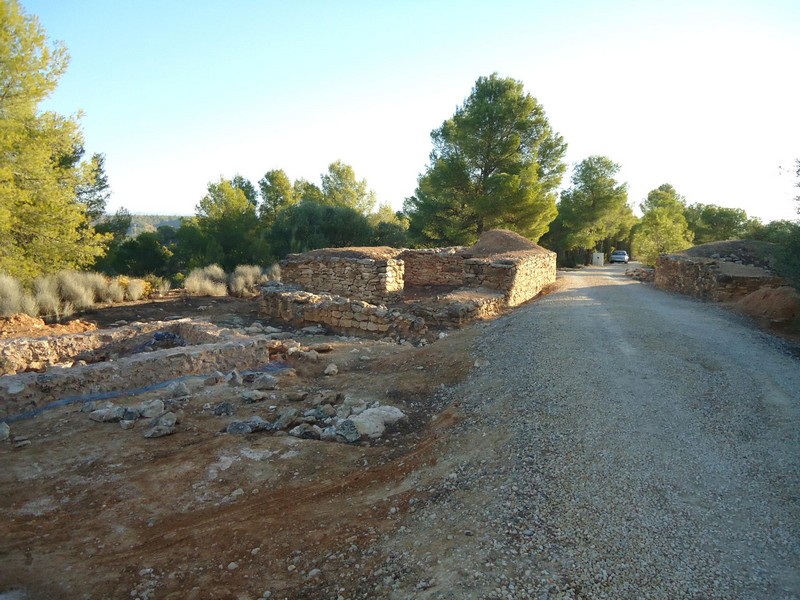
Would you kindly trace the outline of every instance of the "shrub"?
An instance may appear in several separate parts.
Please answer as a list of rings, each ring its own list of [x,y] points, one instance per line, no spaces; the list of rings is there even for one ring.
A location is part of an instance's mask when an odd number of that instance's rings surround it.
[[[280,265],[276,262],[271,265],[264,270],[264,276],[266,279],[266,281],[281,281],[281,274]]]
[[[6,317],[11,316],[20,312],[22,308],[23,298],[23,288],[17,279],[6,274],[0,274],[0,317]]]
[[[72,271],[61,271],[56,276],[58,284],[59,294],[64,302],[68,302],[72,305],[74,309],[80,310],[90,308],[94,305],[94,290],[89,281],[85,278],[83,273]]]
[[[227,295],[227,290],[225,282],[226,278],[223,270],[218,265],[212,265],[208,267],[193,269],[186,278],[184,282],[184,288],[188,294],[202,296],[223,296]],[[221,272],[223,279],[218,278]]]
[[[20,308],[22,312],[32,317],[36,317],[40,314],[39,306],[37,302],[35,297],[29,292],[25,291],[21,299],[21,304]]]
[[[242,297],[255,294],[257,290],[256,287],[265,282],[265,278],[260,267],[255,265],[238,265],[231,276],[229,286],[232,296]]]
[[[136,301],[142,298],[145,294],[147,286],[145,281],[141,279],[129,279],[127,285],[125,292],[125,299],[129,301]]]
[[[95,272],[82,272],[77,274],[83,279],[86,288],[92,291],[94,302],[110,302],[108,287],[108,281],[106,277],[99,273]]]
[[[54,317],[59,318],[61,307],[61,301],[56,277],[49,275],[36,278],[33,283],[33,292],[41,314]]]
[[[170,291],[171,287],[170,281],[162,277],[150,274],[146,276],[145,279],[150,289],[150,293],[159,297],[162,297]]]
[[[125,297],[125,288],[119,280],[120,279],[114,279],[109,282],[107,287],[108,293],[109,301],[113,303],[120,303],[124,301]]]

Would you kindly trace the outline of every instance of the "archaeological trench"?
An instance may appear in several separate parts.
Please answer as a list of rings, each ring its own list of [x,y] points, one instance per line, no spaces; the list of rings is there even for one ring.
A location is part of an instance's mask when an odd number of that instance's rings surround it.
[[[513,233],[499,230],[486,233],[475,246],[426,250],[401,250],[385,247],[327,249],[289,256],[281,262],[282,281],[266,284],[258,299],[261,317],[271,325],[249,327],[246,331],[225,329],[195,318],[121,325],[115,328],[41,338],[22,338],[0,341],[0,418],[10,424],[53,407],[80,404],[91,419],[132,428],[136,420],[149,419],[144,435],[156,437],[176,432],[174,412],[188,400],[183,378],[204,376],[208,385],[232,384],[245,386],[243,402],[263,401],[276,386],[288,360],[308,357],[317,360],[325,347],[308,348],[293,339],[307,331],[380,339],[387,342],[422,345],[433,342],[448,329],[459,328],[530,300],[556,279],[556,255]],[[368,406],[348,407],[344,398],[320,400],[305,412],[293,407],[278,408],[273,421],[258,419],[252,423],[230,420],[229,433],[287,430],[298,437],[353,442],[375,436],[403,416],[394,407]],[[168,402],[146,407],[142,403],[118,407],[113,400],[159,389],[167,390]],[[215,407],[225,415],[233,410]]]

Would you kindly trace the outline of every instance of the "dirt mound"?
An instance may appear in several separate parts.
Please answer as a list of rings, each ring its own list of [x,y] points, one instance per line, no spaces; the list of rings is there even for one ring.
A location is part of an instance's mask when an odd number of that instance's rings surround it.
[[[746,296],[736,303],[736,309],[750,316],[769,320],[771,324],[777,325],[800,324],[800,293],[791,286],[784,286],[777,288],[762,288]]]
[[[41,318],[35,317],[20,313],[9,317],[0,318],[0,338],[33,337],[39,337],[63,334],[64,333],[75,333],[97,329],[93,323],[77,320],[64,324],[47,325]]]
[[[726,262],[764,268],[771,268],[774,262],[774,257],[777,246],[769,242],[754,240],[730,240],[728,241],[720,241],[701,244],[675,254],[678,254],[696,258],[711,258]]]
[[[306,258],[311,257],[320,257],[324,258],[331,257],[358,259],[386,260],[395,258],[400,252],[400,250],[385,246],[380,246],[376,247],[356,247],[328,248],[315,250],[293,256]],[[292,260],[291,254],[287,259]]]
[[[546,253],[548,251],[526,238],[510,230],[496,229],[483,233],[476,244],[467,250],[468,253],[477,257],[482,257],[519,252],[527,252]]]

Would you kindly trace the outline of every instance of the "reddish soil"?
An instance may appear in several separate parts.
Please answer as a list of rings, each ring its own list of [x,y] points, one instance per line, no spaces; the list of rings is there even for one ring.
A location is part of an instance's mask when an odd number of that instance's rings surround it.
[[[288,358],[295,374],[281,377],[280,395],[300,390],[329,389],[399,407],[409,418],[388,429],[383,439],[351,445],[263,433],[238,436],[220,432],[231,419],[214,416],[204,405],[228,401],[238,404],[236,418],[269,412],[270,401],[243,406],[236,389],[224,384],[204,386],[201,378],[186,381],[192,392],[175,435],[145,440],[141,424],[127,431],[112,423],[94,423],[78,404],[46,411],[35,418],[11,423],[11,438],[0,444],[0,508],[4,516],[0,528],[0,593],[17,588],[32,598],[258,598],[268,589],[274,598],[314,598],[316,590],[341,578],[342,595],[352,597],[360,585],[354,564],[368,572],[371,558],[356,550],[398,526],[398,520],[414,503],[426,500],[425,467],[435,464],[442,436],[460,419],[458,409],[435,400],[435,389],[464,379],[472,367],[470,352],[476,333],[461,331],[425,348],[333,337],[299,338],[305,345],[328,343],[333,348],[317,362]],[[193,316],[225,325],[236,319],[248,326],[257,316],[257,301],[237,299],[175,298],[100,309],[80,317],[86,327],[106,327],[114,322]],[[149,398],[164,397],[164,391],[113,400],[117,405],[132,405]],[[339,365],[339,375],[327,378],[321,373],[331,361]],[[31,321],[30,331],[42,331],[41,325]],[[406,475],[415,470],[414,487]]]

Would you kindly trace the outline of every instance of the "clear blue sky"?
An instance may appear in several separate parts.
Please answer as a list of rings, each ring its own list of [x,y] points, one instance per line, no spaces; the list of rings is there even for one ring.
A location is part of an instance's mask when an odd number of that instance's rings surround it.
[[[594,154],[606,155],[621,165],[620,179],[628,182],[631,203],[639,204],[648,191],[668,181],[689,201],[743,208],[762,219],[795,218],[795,176],[779,168],[791,168],[800,154],[800,3],[795,0],[581,1],[371,1],[357,2],[220,0],[21,0],[27,12],[38,16],[50,39],[64,41],[72,57],[69,70],[45,107],[65,114],[82,110],[87,152],[104,152],[113,193],[110,210],[123,206],[135,213],[191,214],[209,182],[240,173],[255,182],[269,169],[283,168],[292,180],[302,177],[317,183],[330,162],[341,158],[376,191],[379,200],[399,209],[427,165],[431,132],[461,104],[477,78],[494,72],[517,79],[542,103],[553,126],[568,142],[570,164]]]

